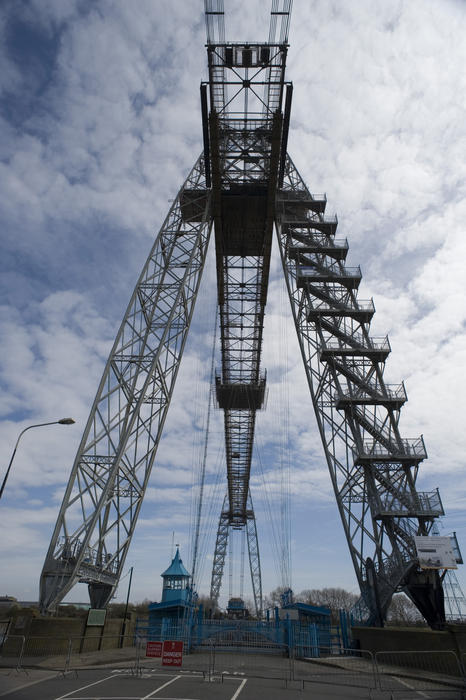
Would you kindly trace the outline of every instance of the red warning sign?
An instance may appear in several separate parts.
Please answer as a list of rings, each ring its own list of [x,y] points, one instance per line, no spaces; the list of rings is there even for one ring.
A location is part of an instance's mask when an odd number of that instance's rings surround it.
[[[146,643],[146,657],[162,657],[162,642],[158,641],[150,641]]]
[[[162,662],[162,666],[182,666],[183,645],[183,641],[163,641]]]

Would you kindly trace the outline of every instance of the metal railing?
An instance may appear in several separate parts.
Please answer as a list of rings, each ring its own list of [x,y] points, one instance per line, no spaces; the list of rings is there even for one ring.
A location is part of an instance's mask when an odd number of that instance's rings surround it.
[[[307,201],[311,200],[318,201],[326,201],[326,193],[310,193],[305,190],[290,190],[292,191],[285,190],[281,190],[279,196],[279,202],[282,203],[292,202],[296,200],[299,201]]]
[[[357,300],[357,305],[353,306],[341,302],[337,302],[333,305],[325,302],[319,303],[311,307],[307,314],[312,315],[321,314],[323,315],[327,314],[332,315],[351,315],[364,314],[369,315],[375,313],[375,308],[373,300]]]
[[[311,267],[305,267],[303,266],[298,268],[298,277],[313,279],[317,281],[331,279],[336,281],[340,278],[361,278],[361,273],[360,266],[354,267],[348,267],[342,268],[338,267],[323,269],[318,269]]]
[[[361,349],[369,353],[372,351],[385,351],[389,352],[391,349],[388,336],[382,337],[371,337],[370,344],[364,344],[364,337],[356,335],[351,336],[351,340],[355,342],[355,346],[348,347],[349,352]],[[326,351],[338,353],[344,348],[339,341],[329,340],[321,349],[322,351]]]
[[[355,459],[359,459],[368,458],[384,460],[412,459],[421,460],[427,457],[423,436],[417,438],[408,438],[400,440],[400,444],[394,444],[391,452],[382,444],[374,440],[364,440],[360,448],[356,447],[352,448],[353,454]]]
[[[438,489],[431,492],[418,492],[416,493],[406,492],[401,495],[394,496],[389,493],[381,494],[379,500],[374,498],[368,498],[374,512],[381,516],[388,515],[393,515],[403,517],[410,517],[425,516],[438,517],[444,515],[443,507]]]
[[[405,402],[407,398],[404,382],[400,384],[386,384],[382,394],[377,386],[369,386],[366,388],[353,389],[350,385],[342,384],[341,389],[336,395],[336,401],[376,401],[381,403],[386,402]]]
[[[342,250],[347,250],[349,247],[347,238],[334,238],[330,242],[324,234],[306,234],[301,236],[297,235],[296,237],[300,242],[296,244],[290,244],[287,248],[288,257],[292,258],[300,253],[305,253],[309,252],[314,253]],[[304,238],[306,240],[300,240]]]
[[[322,218],[316,218],[316,214],[308,215],[305,213],[300,213],[296,214],[288,213],[281,218],[281,224],[287,224],[293,227],[293,224],[297,224],[297,227],[304,227],[319,230],[329,226],[333,227],[338,225],[338,219],[337,215],[327,216],[322,215]]]

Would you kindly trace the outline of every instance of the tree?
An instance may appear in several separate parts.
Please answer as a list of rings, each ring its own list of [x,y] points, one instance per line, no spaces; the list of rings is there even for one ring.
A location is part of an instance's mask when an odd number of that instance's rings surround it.
[[[332,612],[336,612],[341,609],[350,611],[358,599],[357,595],[341,588],[326,588],[322,589],[312,589],[303,591],[295,598],[310,605],[323,606],[330,608]]]
[[[223,613],[222,613],[213,599],[206,595],[199,595],[196,604],[198,608],[201,604],[203,607],[203,614],[205,619],[220,619],[223,617]]]
[[[245,607],[248,611],[249,615],[252,619],[256,617],[256,612],[254,599],[251,597],[249,597],[244,599],[244,603]]]
[[[280,586],[273,590],[267,595],[264,598],[264,609],[279,607],[281,607],[282,602],[281,597],[284,592],[289,587],[284,587]]]
[[[341,588],[325,588],[323,589],[306,589],[293,596],[294,602],[302,602],[310,605],[328,607],[332,612],[332,621],[335,625],[339,620],[338,613],[340,609],[350,611],[358,599],[357,595]],[[282,602],[281,596],[287,588],[283,587],[278,587],[265,596],[264,607],[267,608],[281,607]]]
[[[417,625],[426,624],[422,616],[412,601],[404,594],[400,593],[393,596],[392,600],[388,609],[387,618],[387,623],[390,625]]]
[[[132,608],[136,613],[141,614],[146,614],[148,611],[148,607],[151,602],[149,599],[145,598],[140,602],[133,605],[132,604]]]

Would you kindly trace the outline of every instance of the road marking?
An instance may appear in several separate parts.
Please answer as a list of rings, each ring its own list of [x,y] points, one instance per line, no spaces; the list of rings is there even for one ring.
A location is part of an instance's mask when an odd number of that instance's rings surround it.
[[[243,679],[245,680],[242,680],[240,685],[232,697],[231,700],[236,700],[236,699],[239,695],[247,681],[247,679]]]
[[[419,690],[416,690],[415,687],[398,677],[396,677],[399,682],[411,690],[413,690],[420,695],[425,698],[430,698],[431,696]]]
[[[13,690],[13,688],[4,692],[0,693],[0,697],[16,692],[28,687],[48,680],[57,677],[57,672],[47,676],[36,680],[30,681],[20,686],[16,686]]]
[[[114,677],[115,676],[111,675],[92,683],[77,689],[59,697],[54,700],[61,700],[79,692],[90,687],[94,686]]]
[[[147,700],[152,697],[156,694],[161,690],[166,687],[180,678],[182,677],[180,676],[176,676],[169,681],[168,681],[157,689],[156,690],[141,698],[141,700]]]

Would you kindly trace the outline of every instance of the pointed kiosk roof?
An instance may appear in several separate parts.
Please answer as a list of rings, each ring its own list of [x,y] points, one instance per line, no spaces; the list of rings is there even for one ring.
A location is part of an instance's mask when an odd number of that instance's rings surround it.
[[[162,577],[190,577],[189,573],[184,566],[180,557],[179,551],[178,547],[175,556],[173,559],[171,564],[164,573],[161,574]]]

